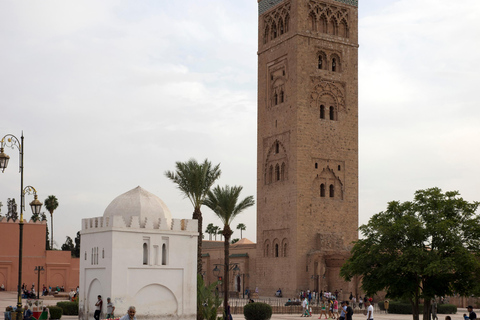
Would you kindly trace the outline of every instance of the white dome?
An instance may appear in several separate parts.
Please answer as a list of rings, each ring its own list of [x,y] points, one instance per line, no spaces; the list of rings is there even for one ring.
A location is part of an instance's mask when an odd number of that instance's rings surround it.
[[[160,198],[139,186],[115,198],[108,206],[105,210],[103,217],[122,216],[127,224],[128,225],[130,223],[131,217],[138,216],[140,217],[141,224],[145,224],[145,218],[154,223],[154,224],[158,223],[159,218],[165,218],[170,226],[172,219],[170,211],[164,202]]]

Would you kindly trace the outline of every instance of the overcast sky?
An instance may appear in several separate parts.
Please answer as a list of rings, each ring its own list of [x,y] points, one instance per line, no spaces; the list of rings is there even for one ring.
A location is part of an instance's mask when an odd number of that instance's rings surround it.
[[[4,1],[0,1],[0,137],[10,132],[19,138],[23,129],[25,137],[25,184],[36,188],[42,201],[49,195],[56,195],[60,204],[54,215],[54,235],[57,246],[63,244],[67,235],[73,238],[81,226],[81,219],[103,215],[104,210],[115,197],[139,185],[163,199],[175,218],[191,218],[193,208],[163,173],[174,168],[175,161],[185,161],[192,157],[200,161],[206,158],[221,164],[222,176],[218,183],[244,186],[243,196],[256,195],[257,0],[147,1]],[[459,190],[467,200],[480,200],[480,108],[479,104],[480,0],[359,0],[359,134],[360,224],[366,223],[373,214],[385,209],[389,200],[411,200],[415,190],[436,186],[446,190]],[[5,215],[7,198],[19,198],[18,150],[5,149],[11,158],[9,167],[0,177],[0,199]],[[256,210],[253,206],[233,222],[247,224],[246,238],[256,241]],[[208,209],[204,208],[204,224],[221,224]],[[32,215],[27,207],[26,219]],[[233,238],[241,236],[236,229]]]

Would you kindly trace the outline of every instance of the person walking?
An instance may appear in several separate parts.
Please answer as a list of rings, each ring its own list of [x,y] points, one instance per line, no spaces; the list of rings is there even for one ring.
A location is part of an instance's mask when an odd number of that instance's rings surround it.
[[[322,315],[325,315],[325,319],[327,319],[327,315],[325,302],[322,300],[320,301],[321,307],[321,311],[320,315],[318,319],[321,319]]]
[[[373,320],[373,307],[370,301],[366,299],[365,300],[365,304],[367,311],[367,320]]]
[[[432,320],[438,320],[437,311],[437,304],[435,299],[433,300],[432,301],[431,308]]]

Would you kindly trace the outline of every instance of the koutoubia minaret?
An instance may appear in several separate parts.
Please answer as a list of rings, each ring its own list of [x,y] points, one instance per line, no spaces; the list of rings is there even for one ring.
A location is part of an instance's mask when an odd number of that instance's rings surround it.
[[[257,172],[257,240],[256,280],[261,295],[273,294],[279,288],[289,297],[301,290],[336,291],[346,294],[356,293],[357,284],[344,282],[339,275],[340,268],[349,254],[352,244],[358,237],[358,0],[259,0],[258,5],[259,20],[258,49],[258,139]]]

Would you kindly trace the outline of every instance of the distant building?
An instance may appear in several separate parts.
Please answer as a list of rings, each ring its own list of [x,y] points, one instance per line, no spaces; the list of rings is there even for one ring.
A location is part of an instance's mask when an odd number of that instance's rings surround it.
[[[256,276],[254,272],[256,268],[256,244],[245,238],[244,238],[230,245],[230,263],[229,292],[231,296],[243,297],[245,289],[254,290]],[[202,240],[202,258],[204,278],[206,283],[209,284],[218,280],[218,276],[224,278],[224,241],[214,241]],[[240,270],[234,271],[233,269],[236,264]],[[219,286],[219,291],[223,291],[223,286]],[[216,266],[220,270],[213,272]]]
[[[128,307],[132,305],[136,306],[138,319],[196,319],[197,248],[198,230],[197,220],[187,220],[173,219],[169,210],[161,199],[140,187],[138,187],[115,198],[106,209],[103,216],[82,220],[80,259],[80,276],[79,319],[90,319],[93,315],[98,294],[102,296],[105,302],[109,296],[116,307],[115,312],[117,316],[126,314]]]
[[[73,290],[78,286],[79,280],[79,259],[71,257],[71,251],[46,250],[46,221],[41,221],[35,222],[32,221],[24,223],[23,239],[22,270],[22,282],[26,284],[29,291],[34,283],[37,292],[38,290],[38,276],[34,271],[36,266],[42,266],[45,271],[40,273],[40,289],[44,286],[55,288],[64,286],[65,291]],[[2,217],[0,221],[0,285],[4,284],[6,291],[17,291],[18,279],[19,245],[19,222],[10,220],[8,223],[6,218]]]

